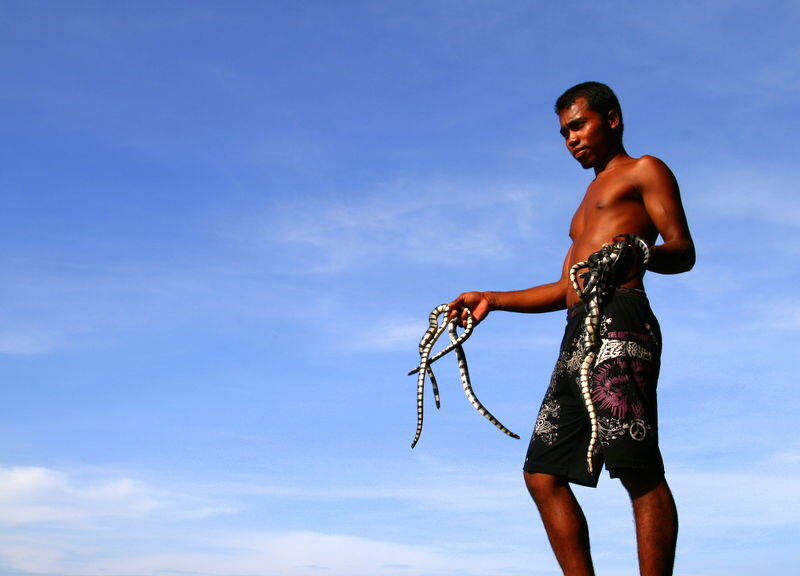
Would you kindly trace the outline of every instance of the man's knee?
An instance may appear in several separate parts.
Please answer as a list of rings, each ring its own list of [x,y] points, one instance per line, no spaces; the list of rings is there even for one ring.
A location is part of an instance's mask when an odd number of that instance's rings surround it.
[[[550,474],[540,473],[533,473],[523,472],[524,479],[527,489],[534,500],[538,505],[549,500],[558,495],[558,493],[568,487],[567,480]]]
[[[629,469],[619,473],[620,480],[630,496],[634,500],[655,491],[669,490],[664,475],[662,471],[650,471],[642,469]]]

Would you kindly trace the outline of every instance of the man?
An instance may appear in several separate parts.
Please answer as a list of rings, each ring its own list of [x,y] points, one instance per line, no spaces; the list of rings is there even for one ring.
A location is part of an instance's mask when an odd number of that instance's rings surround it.
[[[649,271],[666,274],[685,272],[694,266],[695,254],[676,180],[666,165],[652,156],[630,157],[622,144],[623,122],[619,101],[607,85],[589,81],[570,88],[556,101],[556,110],[567,149],[584,169],[593,169],[595,175],[573,217],[569,233],[572,240],[558,281],[516,292],[464,292],[450,304],[450,318],[458,317],[463,326],[468,309],[478,323],[494,310],[534,313],[568,309],[568,323],[558,361],[537,420],[524,467],[524,481],[538,508],[554,553],[566,576],[593,575],[587,523],[569,483],[596,486],[603,460],[612,477],[619,477],[631,498],[635,520],[640,572],[643,576],[672,575],[678,525],[676,507],[666,480],[657,441],[656,389],[661,345],[658,324],[649,307],[639,271],[633,270],[633,279],[616,288],[603,307],[600,325],[601,346],[590,379],[590,390],[599,426],[599,438],[593,474],[586,467],[591,430],[587,409],[580,393],[580,363],[586,352],[580,339],[587,310],[570,282],[569,269],[624,233],[641,237],[650,247]],[[664,242],[654,246],[659,234]]]

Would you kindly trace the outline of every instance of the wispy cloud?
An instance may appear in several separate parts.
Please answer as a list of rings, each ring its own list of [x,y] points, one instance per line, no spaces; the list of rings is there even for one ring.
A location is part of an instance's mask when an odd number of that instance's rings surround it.
[[[83,484],[66,473],[50,469],[35,467],[0,468],[0,523],[8,525],[37,524],[82,524],[88,521],[105,517],[133,517],[152,512],[159,507],[159,503],[142,484],[126,477],[95,479]]]
[[[753,527],[782,526],[800,526],[800,493],[798,493],[796,476],[783,474],[774,468],[770,473],[706,472],[679,472],[669,476],[687,523],[693,524],[693,532],[713,532],[714,527],[723,526],[730,530],[736,528],[750,531]]]
[[[94,527],[107,520],[117,521],[159,515],[174,518],[198,518],[210,515],[231,512],[228,508],[213,506],[207,501],[190,503],[187,499],[172,494],[162,493],[141,481],[125,476],[90,473],[71,473],[44,467],[12,467],[0,469],[0,525],[12,526],[37,525],[68,526],[85,529]]]
[[[339,343],[348,350],[354,351],[408,348],[410,343],[417,342],[427,327],[417,319],[396,315],[369,321],[361,320],[357,323],[351,322],[344,328],[350,332]]]
[[[334,329],[340,336],[333,345],[339,349],[348,352],[358,352],[370,350],[404,350],[413,359],[420,339],[429,326],[426,313],[415,317],[404,315],[387,314],[374,319],[361,317],[355,318],[342,315],[335,323]],[[549,358],[553,351],[553,342],[558,336],[557,332],[531,333],[530,325],[523,322],[503,321],[499,320],[485,325],[481,324],[473,334],[481,334],[474,342],[482,348],[495,350],[504,353],[542,349],[543,345]],[[450,342],[446,331],[439,339],[433,349],[434,353],[443,348]]]
[[[4,300],[9,304],[0,315],[4,327],[0,334],[0,352],[8,354],[38,354],[69,346],[79,346],[97,332],[131,328],[147,324],[151,319],[168,317],[180,309],[180,303],[189,292],[202,293],[201,283],[193,284],[194,279],[159,263],[133,263],[110,264],[100,261],[89,262],[84,258],[50,265],[46,263],[17,263],[5,271],[2,293]]]
[[[231,576],[309,576],[319,574],[334,576],[421,576],[427,575],[456,576],[475,576],[488,573],[498,576],[516,576],[523,573],[538,576],[555,576],[557,571],[530,569],[530,567],[552,564],[545,555],[525,552],[472,550],[440,543],[429,545],[411,545],[365,537],[313,531],[289,531],[285,532],[239,532],[223,536],[200,535],[187,538],[194,550],[183,552],[146,552],[138,554],[122,551],[113,554],[92,552],[83,560],[76,560],[61,538],[55,538],[48,547],[50,552],[37,557],[32,554],[37,548],[34,541],[28,540],[9,549],[0,548],[0,557],[11,570],[43,574],[120,576],[126,574],[154,575],[168,573]]]
[[[313,529],[285,531],[223,531],[213,528],[213,516],[233,510],[219,506],[208,494],[216,494],[216,500],[253,502],[253,498],[301,499],[319,502],[382,499],[432,504],[448,508],[493,511],[503,500],[502,487],[485,488],[466,484],[421,491],[410,485],[304,488],[276,485],[271,487],[259,484],[171,485],[156,486],[125,476],[96,472],[68,472],[39,467],[13,467],[0,470],[0,528],[0,573],[25,572],[45,574],[132,574],[153,575],[167,572],[229,575],[302,576],[322,571],[333,576],[454,574],[473,575],[481,574],[514,575],[531,563],[542,565],[545,556],[496,548],[491,550],[472,549],[463,542],[425,545],[374,538],[364,534],[321,532]],[[554,574],[545,570],[536,574]]]
[[[195,573],[216,575],[303,576],[323,572],[332,576],[387,575],[477,575],[515,576],[524,573],[555,576],[558,572],[541,533],[541,544],[530,549],[513,542],[486,547],[473,540],[475,534],[494,533],[498,522],[527,526],[534,514],[518,476],[508,477],[490,466],[455,466],[423,460],[414,478],[371,479],[355,485],[332,476],[324,489],[310,484],[256,482],[152,486],[125,476],[83,475],[42,468],[7,468],[0,471],[0,516],[8,530],[0,531],[0,564],[10,571],[69,575]],[[715,541],[722,527],[729,538],[745,537],[755,526],[791,531],[800,517],[800,501],[793,476],[777,473],[775,468],[797,459],[793,451],[765,459],[763,473],[679,470],[668,476],[681,508],[684,530],[694,538]],[[415,505],[432,518],[438,517],[434,510],[455,518],[472,518],[484,528],[476,533],[474,526],[430,543],[420,543],[412,534],[403,540],[369,535],[370,528],[324,531],[311,527],[289,530],[227,530],[227,522],[217,526],[212,517],[174,514],[187,500],[206,501],[210,492],[219,500],[237,503],[242,511],[256,499],[302,500],[313,508],[333,502],[342,502],[341,510],[354,510],[381,499]],[[597,540],[605,547],[625,542],[626,562],[633,562],[632,534],[625,495],[618,484],[604,480],[599,490],[579,490]],[[604,554],[600,548],[597,556],[609,573],[626,573],[617,554]],[[108,529],[96,530],[99,521]],[[69,533],[57,528],[70,525]]]
[[[310,501],[362,501],[379,500],[401,502],[429,510],[434,509],[443,509],[464,514],[491,511],[498,513],[511,511],[519,502],[509,495],[522,493],[520,478],[483,473],[472,476],[467,480],[451,480],[444,484],[437,480],[442,474],[447,475],[446,471],[440,470],[438,475],[418,474],[404,482],[355,483],[343,486],[336,482],[325,489],[309,486],[261,485],[231,485],[226,488],[235,493],[278,498],[287,498]],[[455,477],[456,470],[449,473]],[[420,489],[420,484],[426,488]]]
[[[750,237],[739,239],[743,243],[750,243],[757,247],[773,240],[772,236],[759,234],[752,228],[761,225],[778,225],[796,228],[800,222],[800,200],[795,193],[798,174],[786,169],[777,170],[770,166],[754,166],[747,167],[733,167],[729,169],[719,169],[714,174],[700,175],[689,180],[693,188],[697,190],[695,196],[698,208],[702,210],[705,217],[713,218],[718,225],[722,219],[734,219],[746,221],[751,231]]]
[[[341,302],[336,291],[314,289],[314,275],[328,279],[336,273],[377,274],[401,265],[413,276],[417,263],[436,273],[519,257],[517,246],[531,244],[548,234],[547,215],[553,204],[535,190],[514,184],[462,185],[434,181],[400,182],[376,187],[375,191],[334,201],[310,198],[301,203],[277,202],[266,213],[217,219],[216,224],[196,231],[215,244],[215,254],[199,259],[191,247],[184,247],[186,258],[159,258],[106,261],[102,256],[72,255],[53,263],[39,253],[21,254],[6,266],[1,294],[8,305],[1,314],[4,328],[0,333],[0,353],[19,355],[40,354],[92,341],[93,336],[102,332],[107,342],[111,333],[176,320],[196,318],[203,314],[261,317],[268,321],[281,317],[327,319],[326,326],[339,327],[346,319],[335,317],[338,311],[352,309],[354,302]],[[354,348],[389,348],[412,333],[409,320],[390,313],[374,320],[373,328],[348,339]]]
[[[786,450],[775,453],[771,458],[774,463],[778,465],[800,466],[800,447]]]
[[[15,355],[23,356],[40,354],[63,346],[68,333],[46,328],[40,328],[24,325],[17,328],[8,328],[0,332],[0,354]]]
[[[5,271],[0,294],[8,305],[0,313],[0,354],[32,355],[96,344],[98,340],[111,341],[120,334],[145,327],[150,328],[205,318],[218,320],[245,315],[249,317],[264,316],[276,287],[260,276],[252,263],[222,263],[212,258],[200,263],[190,261],[174,264],[157,260],[108,263],[102,259],[77,258],[54,263],[45,260],[39,264],[17,263]]]
[[[482,186],[431,181],[427,182],[400,182],[377,187],[373,192],[336,200],[305,199],[302,203],[279,203],[271,207],[266,217],[233,222],[225,225],[230,238],[237,238],[241,245],[260,247],[283,254],[274,261],[275,270],[296,274],[329,273],[400,263],[434,263],[446,266],[509,257],[512,252],[511,240],[522,235],[536,235],[536,226],[547,206],[536,190],[515,184],[489,183]]]
[[[762,89],[762,98],[767,102],[779,100],[780,97],[785,97],[788,93],[800,91],[800,74],[795,63],[800,56],[800,48],[795,47],[775,54],[772,60],[764,63],[762,67],[753,71],[754,78],[758,87]]]

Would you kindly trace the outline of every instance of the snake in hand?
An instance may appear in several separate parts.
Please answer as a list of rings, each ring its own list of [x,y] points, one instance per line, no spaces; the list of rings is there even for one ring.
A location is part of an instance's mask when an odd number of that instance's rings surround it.
[[[417,425],[415,435],[411,447],[415,447],[421,435],[423,424],[424,402],[424,386],[426,374],[430,378],[437,410],[440,406],[440,399],[438,386],[432,370],[431,364],[451,351],[455,351],[461,382],[466,396],[471,405],[497,428],[505,434],[518,439],[518,435],[512,432],[494,417],[477,398],[471,384],[466,358],[462,345],[471,335],[475,323],[470,311],[466,308],[467,318],[462,334],[457,333],[457,319],[447,320],[447,315],[450,309],[447,304],[443,304],[433,309],[429,316],[429,326],[419,343],[420,364],[408,373],[410,375],[417,374]],[[446,329],[451,342],[435,355],[431,356],[432,347]],[[443,322],[438,321],[442,316]]]

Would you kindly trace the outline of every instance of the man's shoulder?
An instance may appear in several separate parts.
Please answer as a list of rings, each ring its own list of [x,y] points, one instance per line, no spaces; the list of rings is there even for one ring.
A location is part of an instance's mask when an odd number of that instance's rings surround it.
[[[658,176],[667,175],[672,175],[672,172],[665,162],[654,156],[648,155],[644,155],[635,159],[632,168],[638,173],[645,176],[650,175]]]
[[[651,171],[656,172],[665,171],[670,172],[669,168],[665,162],[655,156],[649,155],[644,155],[637,158],[632,158],[632,163],[631,168],[638,171],[647,172]]]
[[[638,181],[648,180],[654,177],[666,176],[672,174],[668,166],[660,159],[654,156],[648,155],[644,155],[639,157],[628,157],[617,165],[615,169],[608,174],[614,178],[629,178]]]
[[[630,174],[638,187],[643,190],[653,187],[658,188],[665,184],[671,185],[675,183],[675,178],[672,172],[665,162],[654,156],[648,155],[644,155],[634,159],[630,167]]]

